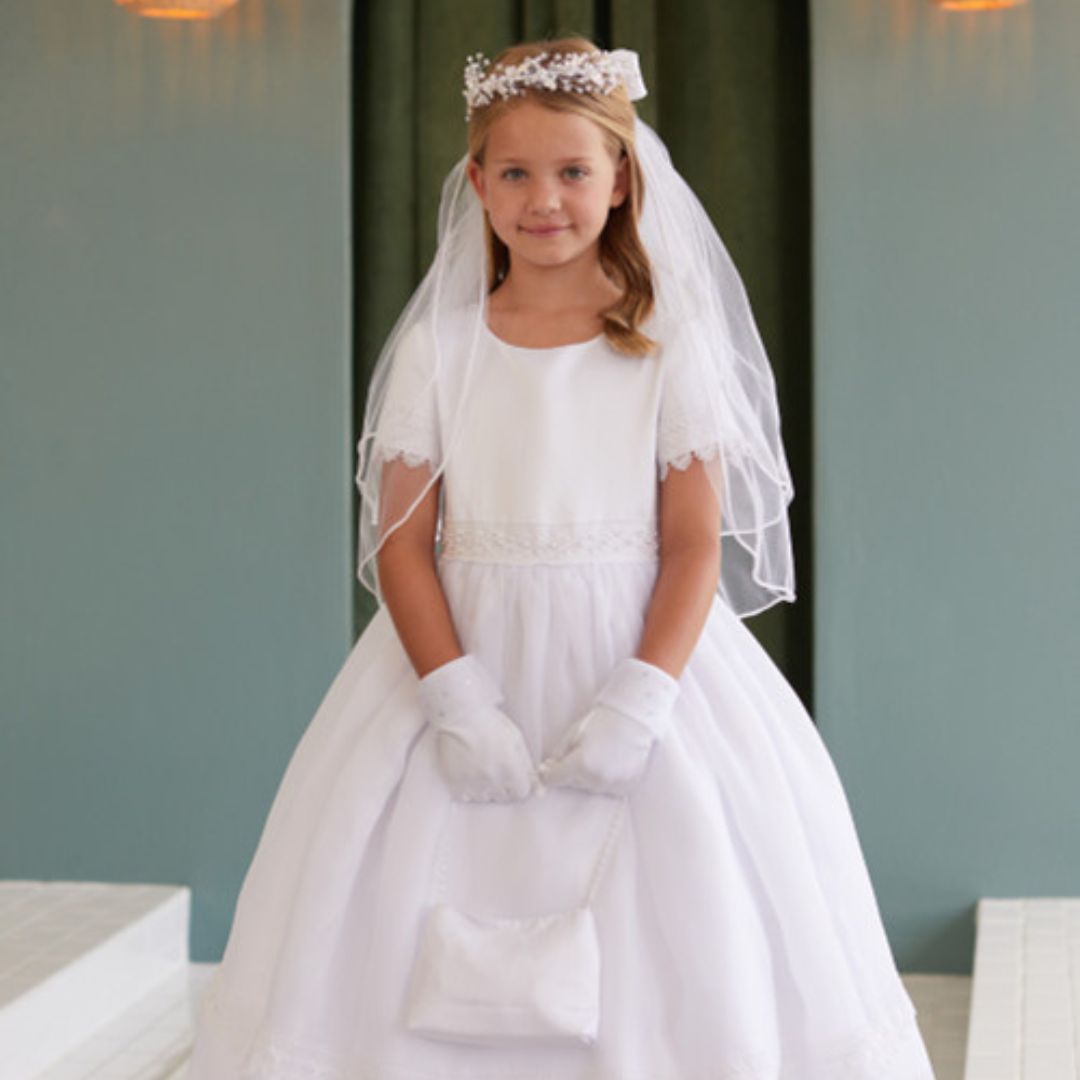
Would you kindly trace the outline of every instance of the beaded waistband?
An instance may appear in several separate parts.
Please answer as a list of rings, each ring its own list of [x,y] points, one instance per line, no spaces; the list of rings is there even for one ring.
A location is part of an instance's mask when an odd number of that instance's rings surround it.
[[[614,521],[557,523],[496,523],[450,520],[442,522],[441,539],[441,558],[446,559],[521,564],[544,563],[571,563],[601,561],[654,561],[659,556],[659,541],[655,522],[639,521]]]

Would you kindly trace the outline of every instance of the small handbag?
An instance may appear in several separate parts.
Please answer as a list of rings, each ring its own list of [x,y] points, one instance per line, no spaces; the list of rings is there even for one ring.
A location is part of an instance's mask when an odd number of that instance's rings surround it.
[[[535,1039],[592,1045],[598,1035],[600,1003],[600,948],[591,904],[627,806],[623,796],[611,819],[583,905],[543,916],[476,916],[438,900],[430,907],[423,925],[410,983],[406,1026],[416,1034],[462,1043],[502,1046]]]

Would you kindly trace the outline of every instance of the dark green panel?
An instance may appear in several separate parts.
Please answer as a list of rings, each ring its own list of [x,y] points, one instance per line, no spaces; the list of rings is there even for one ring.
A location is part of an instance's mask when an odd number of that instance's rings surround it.
[[[643,79],[647,90],[647,96],[634,103],[643,120],[659,130],[659,105],[663,92],[658,69],[658,12],[656,3],[644,3],[639,0],[611,0],[608,5],[611,40],[605,47],[612,48],[627,48],[637,51]]]
[[[785,444],[797,495],[791,508],[798,598],[796,605],[779,605],[747,623],[769,650],[808,705],[812,703],[811,519],[812,481],[810,414],[810,318],[808,34],[807,13],[801,5],[723,3],[701,4],[688,0],[667,3],[658,26],[657,80],[662,88],[659,128],[676,164],[708,211],[743,280],[777,380]]]
[[[593,0],[524,0],[520,5],[521,19],[520,33],[523,40],[576,36],[585,36],[593,40],[595,33]]]
[[[363,394],[373,357],[418,277],[419,261],[415,248],[417,170],[414,151],[417,103],[415,60],[416,22],[411,4],[371,3],[359,7],[354,38],[354,173],[353,194],[356,318],[357,389]]]

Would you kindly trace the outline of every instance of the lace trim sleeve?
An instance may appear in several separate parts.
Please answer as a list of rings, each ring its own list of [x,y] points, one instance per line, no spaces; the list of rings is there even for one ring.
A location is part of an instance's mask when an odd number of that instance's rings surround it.
[[[400,458],[410,467],[426,462],[434,464],[439,460],[440,442],[436,388],[431,354],[417,324],[401,339],[393,360],[386,393],[374,438],[384,461]]]
[[[708,401],[702,400],[702,387],[692,379],[690,358],[680,350],[677,334],[669,345],[665,346],[661,359],[662,368],[657,440],[657,464],[660,481],[665,479],[671,467],[685,471],[694,458],[704,461],[715,459],[721,453],[721,444],[712,406]]]
[[[690,465],[691,461],[695,458],[702,461],[709,461],[718,457],[721,450],[720,445],[715,441],[706,446],[701,446],[681,454],[659,461],[659,478],[662,482],[667,476],[670,468],[674,468],[684,472]]]

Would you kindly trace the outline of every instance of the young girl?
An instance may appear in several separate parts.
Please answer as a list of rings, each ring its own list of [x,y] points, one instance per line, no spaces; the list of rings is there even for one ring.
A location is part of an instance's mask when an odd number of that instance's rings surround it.
[[[267,819],[197,1031],[189,1080],[247,1077],[355,1080],[927,1080],[933,1073],[888,945],[841,783],[812,720],[741,618],[794,595],[786,512],[792,493],[780,438],[773,381],[740,281],[706,215],[631,102],[644,94],[635,54],[575,39],[520,45],[466,66],[468,150],[444,183],[436,259],[381,352],[369,390],[357,481],[362,495],[359,576],[381,602],[298,745]]]

